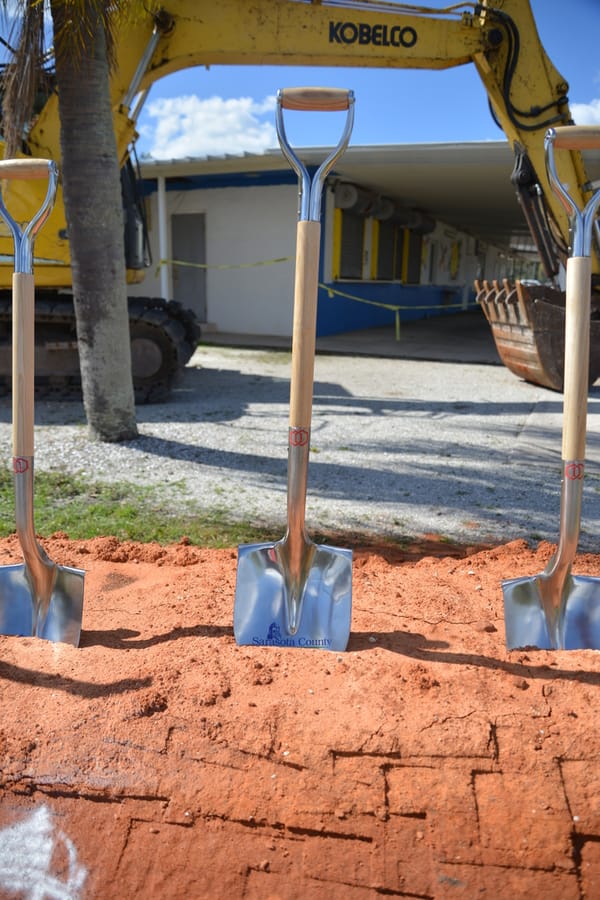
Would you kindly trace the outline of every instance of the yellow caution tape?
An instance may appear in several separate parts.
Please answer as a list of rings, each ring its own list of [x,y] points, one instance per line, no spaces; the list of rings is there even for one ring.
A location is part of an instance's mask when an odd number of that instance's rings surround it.
[[[319,287],[326,291],[331,300],[336,296],[379,307],[394,311],[422,309],[427,310],[457,308],[463,308],[463,303],[447,304],[421,305],[406,305],[390,304],[361,297],[337,290],[328,285],[320,283]]]
[[[164,265],[169,265],[207,269],[225,270],[232,269],[239,269],[268,266],[293,260],[295,257],[284,257],[239,264],[211,264],[197,263],[174,259],[161,259],[158,264],[155,272],[155,276],[159,274],[160,268]]]
[[[371,300],[334,289],[330,286],[319,283],[319,287],[326,291],[331,300],[336,296],[373,306],[378,307],[392,311],[395,315],[395,337],[398,342],[400,339],[400,312],[404,310],[430,310],[456,308],[464,308],[463,303],[449,304],[423,305],[403,305],[389,304],[378,301]]]

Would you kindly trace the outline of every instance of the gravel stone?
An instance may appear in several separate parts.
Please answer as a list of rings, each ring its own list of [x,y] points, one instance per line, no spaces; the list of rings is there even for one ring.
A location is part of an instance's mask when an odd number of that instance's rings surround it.
[[[433,533],[463,543],[508,541],[514,538],[558,540],[561,472],[562,395],[521,381],[503,366],[317,354],[306,519],[308,532],[352,529],[399,538]],[[168,403],[137,407],[139,438],[116,445],[89,441],[81,402],[45,401],[36,403],[35,463],[37,471],[66,471],[101,481],[129,481],[133,493],[138,485],[158,485],[173,508],[185,512],[218,509],[237,519],[285,527],[290,356],[289,352],[201,345]],[[588,457],[579,549],[597,552],[600,533],[600,386],[590,390],[588,410]],[[11,397],[0,398],[0,451],[9,466],[11,454]]]

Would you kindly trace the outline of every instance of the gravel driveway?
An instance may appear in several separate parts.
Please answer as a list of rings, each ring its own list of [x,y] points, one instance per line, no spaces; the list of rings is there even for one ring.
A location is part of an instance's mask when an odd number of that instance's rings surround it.
[[[319,354],[316,359],[311,461],[307,505],[307,530],[356,529],[399,537],[435,533],[457,541],[503,541],[518,537],[557,541],[559,520],[562,396],[521,381],[502,366]],[[287,437],[290,357],[288,352],[203,345],[196,353],[170,403],[138,407],[139,439],[118,445],[94,444],[87,440],[82,404],[75,402],[38,402],[36,406],[36,469],[74,471],[96,480],[121,480],[162,486],[174,508],[220,509],[237,518],[284,527],[286,511]],[[588,416],[588,463],[580,548],[597,552],[600,534],[600,385],[591,389]],[[11,455],[10,397],[0,399],[0,450],[8,460]]]

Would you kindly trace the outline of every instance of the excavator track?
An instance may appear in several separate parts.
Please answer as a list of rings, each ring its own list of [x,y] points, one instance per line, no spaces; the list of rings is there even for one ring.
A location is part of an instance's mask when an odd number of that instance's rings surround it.
[[[562,393],[564,385],[565,319],[565,294],[557,288],[532,282],[488,281],[475,281],[476,297],[490,325],[500,359],[509,370],[527,381]],[[590,324],[590,347],[589,380],[590,387],[600,376],[600,309],[592,304],[592,316]]]
[[[129,310],[133,380],[136,403],[142,404],[167,400],[200,340],[200,327],[193,313],[177,302],[156,298],[129,297]],[[36,320],[35,383],[36,397],[50,399],[75,399],[81,397],[81,384],[74,309],[71,297],[54,291],[38,291],[36,295]],[[11,295],[0,293],[0,392],[7,393],[11,388],[12,373],[11,354],[12,332]]]

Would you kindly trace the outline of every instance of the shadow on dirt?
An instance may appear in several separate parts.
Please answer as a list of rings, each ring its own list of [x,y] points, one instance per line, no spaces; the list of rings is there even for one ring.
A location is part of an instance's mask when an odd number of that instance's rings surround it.
[[[92,682],[75,679],[54,673],[50,673],[31,669],[6,662],[0,660],[0,679],[44,688],[54,691],[63,691],[69,694],[92,699],[127,693],[149,687],[154,680],[150,676],[134,679],[123,679],[112,682]]]
[[[478,654],[452,652],[446,649],[450,646],[445,641],[431,640],[418,633],[406,631],[372,632],[352,632],[350,638],[347,652],[363,652],[369,650],[382,649],[423,662],[482,668],[528,679],[542,679],[546,681],[565,681],[600,686],[600,673],[562,669],[544,663],[537,665],[527,663],[507,661]],[[523,653],[525,649],[516,652]]]
[[[168,632],[137,640],[140,632],[128,629],[96,630],[82,630],[80,643],[80,647],[102,646],[110,649],[121,650],[142,650],[162,644],[183,639],[196,637],[207,638],[233,637],[233,628],[229,626],[207,625],[198,625],[186,627],[177,627]]]

